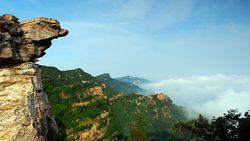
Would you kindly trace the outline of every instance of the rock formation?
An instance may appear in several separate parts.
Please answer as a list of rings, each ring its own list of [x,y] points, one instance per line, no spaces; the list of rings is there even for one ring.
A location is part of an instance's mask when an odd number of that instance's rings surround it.
[[[61,29],[59,22],[53,19],[43,17],[21,22],[13,15],[6,14],[0,17],[0,141],[10,141],[14,140],[21,141],[36,141],[55,140],[58,132],[57,125],[53,117],[49,103],[46,95],[43,91],[41,80],[41,77],[39,65],[35,64],[37,58],[41,57],[45,54],[45,50],[51,46],[51,40],[59,37],[66,36],[68,32],[67,30]]]

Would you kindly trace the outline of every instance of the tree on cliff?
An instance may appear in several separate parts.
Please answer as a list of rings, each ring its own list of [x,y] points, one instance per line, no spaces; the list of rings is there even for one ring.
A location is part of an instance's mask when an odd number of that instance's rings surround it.
[[[134,120],[130,125],[130,135],[128,139],[128,141],[147,141],[149,140],[146,135],[144,128],[145,124],[143,120],[142,120],[143,118],[139,115],[137,116],[136,116]]]

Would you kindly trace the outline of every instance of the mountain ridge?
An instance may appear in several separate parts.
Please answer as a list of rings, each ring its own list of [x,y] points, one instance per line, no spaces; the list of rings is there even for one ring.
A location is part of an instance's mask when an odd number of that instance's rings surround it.
[[[115,78],[114,79],[124,82],[131,83],[138,86],[142,84],[151,83],[153,82],[149,80],[144,78],[131,76],[127,75],[126,76]]]
[[[104,73],[102,74],[101,74],[95,77],[98,79],[98,80],[109,85],[111,88],[117,91],[123,92],[124,94],[137,93],[145,95],[147,93],[148,95],[148,92],[147,91],[132,83],[124,82],[114,79],[113,79],[109,73]]]
[[[145,137],[159,141],[164,141],[168,134],[168,129],[179,119],[185,119],[183,108],[173,104],[172,100],[165,94],[155,94],[148,96],[146,96],[134,93],[130,94],[124,94],[118,90],[114,90],[107,84],[101,81],[95,77],[85,72],[81,69],[77,69],[62,71],[54,67],[50,67],[42,66],[42,79],[44,87],[44,90],[47,94],[52,107],[52,110],[56,118],[59,128],[60,137],[59,140],[85,140],[89,141],[100,140],[108,141],[113,140],[127,140],[135,132],[131,126],[137,126],[144,131]],[[106,74],[105,78],[110,76]],[[117,80],[115,82],[121,82]]]

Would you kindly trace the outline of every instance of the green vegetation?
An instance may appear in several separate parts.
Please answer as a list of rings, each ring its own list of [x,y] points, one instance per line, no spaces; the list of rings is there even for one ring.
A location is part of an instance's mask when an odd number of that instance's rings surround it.
[[[191,120],[187,121],[180,121],[174,125],[174,127],[170,130],[171,136],[169,140],[176,141],[209,141],[248,141],[250,138],[250,116],[249,112],[246,112],[243,117],[242,115],[235,110],[229,110],[228,113],[223,116],[217,118],[213,118],[211,122],[201,115],[196,119]]]
[[[76,136],[79,131],[83,131],[92,127],[93,122],[101,113],[105,111],[109,111],[108,102],[107,98],[103,95],[101,95],[101,90],[99,95],[93,95],[91,89],[95,87],[102,87],[102,83],[98,81],[92,76],[84,72],[80,69],[77,69],[69,71],[60,71],[53,67],[42,67],[42,78],[44,89],[47,94],[52,107],[52,109],[59,127],[60,136],[59,140],[70,139],[69,134]],[[84,102],[88,102],[88,104],[78,105],[77,107],[77,103],[82,103]],[[72,106],[75,104],[76,106]]]
[[[111,111],[113,119],[112,120],[115,125],[116,129],[115,130],[119,133],[123,133],[123,136],[127,137],[130,136],[130,129],[129,125],[134,122],[135,119],[139,119],[136,117],[141,117],[140,121],[144,123],[144,132],[149,138],[161,141],[166,139],[168,135],[168,130],[177,120],[184,119],[184,112],[181,107],[174,105],[170,99],[164,100],[160,100],[155,96],[145,96],[134,94],[124,95],[124,96],[120,97],[113,101],[111,101]],[[173,114],[177,112],[179,114]],[[113,128],[109,130],[114,130]]]
[[[58,140],[82,140],[81,136],[90,131],[96,125],[96,133],[102,137],[93,140],[116,141],[122,140],[127,141],[164,141],[168,140],[173,141],[248,141],[250,137],[250,115],[247,111],[242,117],[236,110],[232,110],[220,117],[215,118],[210,121],[201,115],[197,119],[185,120],[183,108],[173,104],[170,98],[161,94],[157,95],[145,96],[134,93],[137,89],[137,86],[112,79],[107,73],[96,78],[85,72],[80,69],[65,71],[61,71],[54,67],[42,67],[42,78],[44,89],[48,96],[54,114],[59,127],[60,136]]]
[[[146,129],[145,127],[146,123],[142,121],[143,117],[141,116],[137,116],[139,117],[136,117],[134,121],[129,125],[130,131],[129,141],[149,141],[149,139],[145,133],[145,129]]]
[[[149,140],[165,141],[169,134],[168,131],[176,121],[184,119],[184,112],[182,108],[173,104],[169,98],[163,99],[159,99],[157,95],[147,96],[139,95],[134,93],[130,94],[128,93],[131,92],[137,91],[137,86],[115,80],[106,75],[99,76],[96,78],[85,72],[80,69],[65,71],[61,71],[54,67],[48,67],[42,66],[42,78],[44,89],[48,96],[54,114],[59,127],[60,136],[58,140],[81,140],[82,133],[90,132],[92,127],[97,126],[96,132],[104,130],[104,135],[98,140],[129,140],[133,141],[138,139]],[[121,93],[126,93],[125,95]]]

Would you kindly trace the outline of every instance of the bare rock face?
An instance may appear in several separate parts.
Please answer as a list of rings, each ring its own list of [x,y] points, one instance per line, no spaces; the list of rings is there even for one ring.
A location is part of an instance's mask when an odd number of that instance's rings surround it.
[[[36,62],[37,58],[41,57],[45,54],[45,50],[51,46],[51,41],[52,39],[64,36],[68,34],[68,30],[61,29],[59,22],[53,19],[43,17],[30,20],[24,21],[20,23],[16,17],[12,15],[6,14],[0,17],[0,64],[11,64],[25,62]]]
[[[15,16],[6,14],[7,15],[0,16],[0,141],[52,141],[56,139],[58,132],[58,128],[51,112],[51,108],[46,95],[43,91],[39,66],[34,63],[38,58],[43,56],[46,49],[50,47],[52,39],[67,35],[68,31],[61,28],[59,22],[53,19],[45,18],[38,18],[31,20],[29,20],[19,23],[17,18]]]
[[[155,94],[157,98],[158,99],[162,101],[166,101],[170,98],[165,94],[163,93],[158,93],[160,94]]]
[[[20,140],[24,141],[35,140],[46,140],[46,138],[51,138],[55,137],[58,131],[56,123],[52,115],[48,100],[46,96],[43,92],[40,75],[40,70],[36,64],[32,63],[21,63],[23,64],[2,66],[0,68],[0,114],[1,118],[0,123],[0,141],[9,140]],[[51,133],[51,137],[47,136],[49,131]]]

